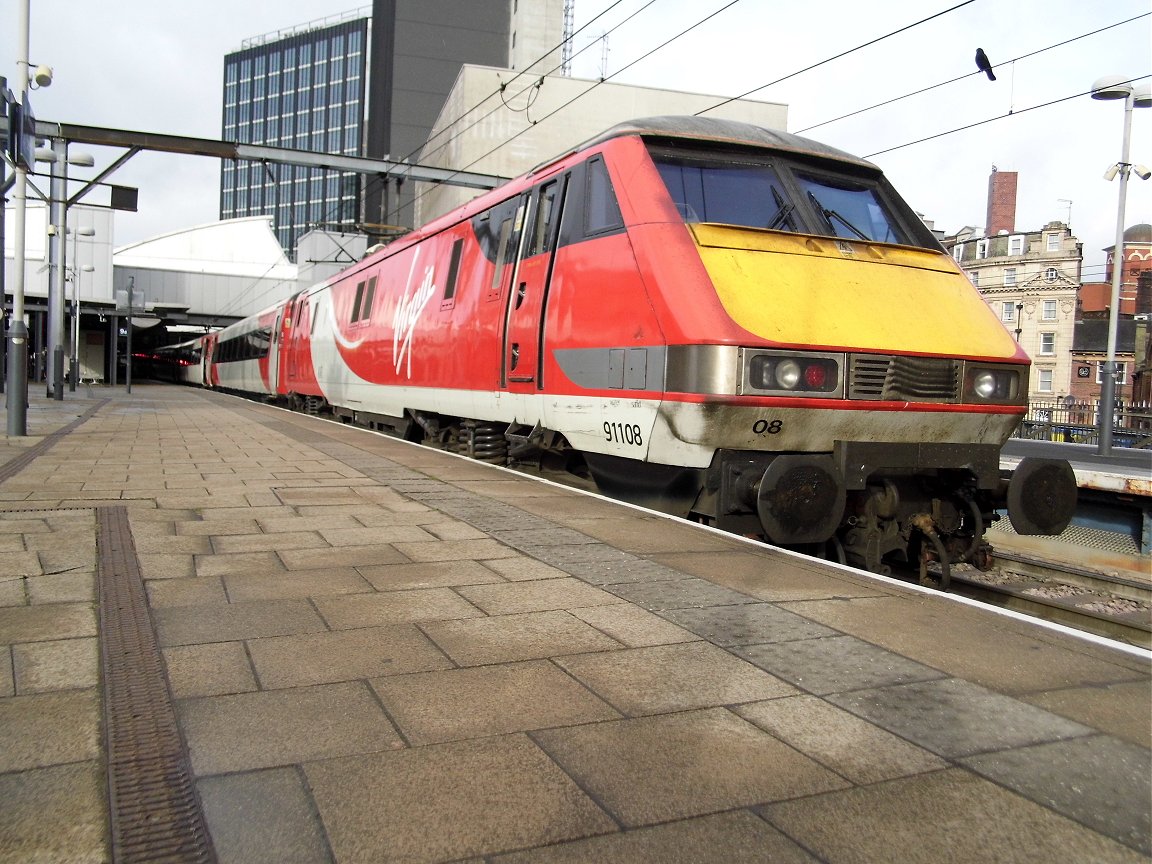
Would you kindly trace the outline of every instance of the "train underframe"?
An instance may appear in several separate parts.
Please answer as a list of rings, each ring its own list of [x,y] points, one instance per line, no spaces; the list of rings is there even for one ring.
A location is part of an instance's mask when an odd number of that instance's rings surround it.
[[[549,468],[594,481],[597,489],[608,496],[872,572],[889,575],[894,567],[918,566],[921,582],[947,588],[951,565],[964,562],[986,570],[993,565],[992,551],[983,534],[1005,509],[1015,530],[1022,534],[1058,534],[1067,527],[1076,505],[1076,483],[1067,461],[1026,459],[1007,477],[1000,469],[999,447],[992,445],[861,442],[837,442],[832,453],[768,453],[757,451],[718,450],[708,468],[671,466],[573,450],[563,435],[548,429],[414,412],[397,417],[333,408],[313,398],[290,400],[291,407],[313,413],[331,410],[342,421],[386,431],[409,440],[492,464]]]

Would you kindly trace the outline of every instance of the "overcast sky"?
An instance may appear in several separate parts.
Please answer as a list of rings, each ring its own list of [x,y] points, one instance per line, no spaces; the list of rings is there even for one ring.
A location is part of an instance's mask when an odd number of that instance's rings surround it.
[[[1148,0],[972,0],[821,0],[805,3],[755,0],[624,0],[576,36],[575,76],[733,97],[755,90],[749,97],[788,105],[789,129],[875,161],[914,208],[948,233],[985,222],[987,183],[992,167],[1019,172],[1017,229],[1034,231],[1053,219],[1068,220],[1085,248],[1085,280],[1102,279],[1105,247],[1114,243],[1118,184],[1104,181],[1103,172],[1122,155],[1123,103],[1094,101],[1085,95],[1096,78],[1113,72],[1135,78],[1152,74],[1152,28]],[[347,0],[282,0],[272,5],[221,0],[169,4],[152,0],[32,0],[30,60],[54,67],[54,84],[31,94],[36,116],[43,120],[219,139],[223,58],[245,39],[358,8]],[[219,165],[211,159],[140,153],[110,179],[140,188],[140,212],[116,215],[117,246],[218,218]],[[0,0],[0,73],[16,86],[19,0]],[[1131,178],[1125,224],[1152,222],[1152,182]],[[1152,166],[1152,109],[1135,110],[1131,161]],[[577,29],[614,4],[616,0],[574,0]],[[995,83],[975,71],[975,48],[982,47],[996,67]],[[818,124],[930,87],[929,91],[825,125]],[[641,57],[715,11],[715,16],[638,63]],[[851,50],[941,12],[934,19],[855,51]],[[108,164],[118,153],[96,150],[98,168]],[[1142,18],[1088,37],[1084,35],[1143,14]],[[847,51],[847,55],[805,72],[800,71]]]

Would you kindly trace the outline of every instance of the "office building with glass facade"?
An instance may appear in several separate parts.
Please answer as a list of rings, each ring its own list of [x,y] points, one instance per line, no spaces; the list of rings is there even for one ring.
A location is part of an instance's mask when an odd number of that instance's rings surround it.
[[[369,18],[363,17],[311,28],[306,25],[289,34],[248,40],[241,50],[224,57],[223,139],[228,141],[354,156],[363,155],[369,26]],[[290,256],[300,235],[317,226],[352,229],[360,217],[359,175],[302,166],[251,162],[225,162],[222,166],[220,213],[223,219],[270,213],[278,240]]]
[[[373,0],[372,6],[245,41],[240,50],[224,57],[223,139],[227,141],[399,161],[416,159],[465,63],[524,69],[534,63],[549,69],[559,66],[564,17],[564,0]],[[279,242],[291,257],[298,237],[314,227],[364,231],[382,236],[414,226],[413,185],[324,169],[284,165],[239,162],[222,166],[220,218],[271,214]]]

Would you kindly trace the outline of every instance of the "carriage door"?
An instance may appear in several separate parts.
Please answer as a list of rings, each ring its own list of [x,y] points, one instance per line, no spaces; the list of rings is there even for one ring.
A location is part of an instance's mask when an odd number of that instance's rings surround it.
[[[306,295],[302,294],[287,303],[288,315],[284,322],[281,366],[283,370],[282,393],[292,393],[300,376],[301,335],[305,332],[304,310],[307,299]]]
[[[283,304],[277,314],[270,335],[269,343],[267,380],[269,391],[276,394],[279,389],[281,369],[280,356],[283,344],[283,326],[286,314],[287,304]]]
[[[528,217],[521,239],[519,260],[514,275],[506,312],[503,345],[504,358],[501,385],[520,392],[542,388],[544,320],[543,316],[554,260],[567,177],[549,181],[536,188],[532,195]]]

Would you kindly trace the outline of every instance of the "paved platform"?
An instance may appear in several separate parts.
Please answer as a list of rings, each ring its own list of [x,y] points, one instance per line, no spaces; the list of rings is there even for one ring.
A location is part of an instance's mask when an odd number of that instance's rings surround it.
[[[28,436],[0,444],[0,862],[75,862],[149,859],[136,822],[159,823],[174,812],[188,848],[164,860],[334,862],[1136,862],[1152,857],[1152,694],[1148,656],[734,538],[360,430],[194,389],[134,384],[134,393],[84,388],[58,403],[32,397]],[[141,782],[124,756],[145,720],[158,759],[187,766]],[[135,816],[124,809],[137,786],[152,795],[186,783],[191,804],[147,804]],[[166,715],[187,747],[164,744]]]

